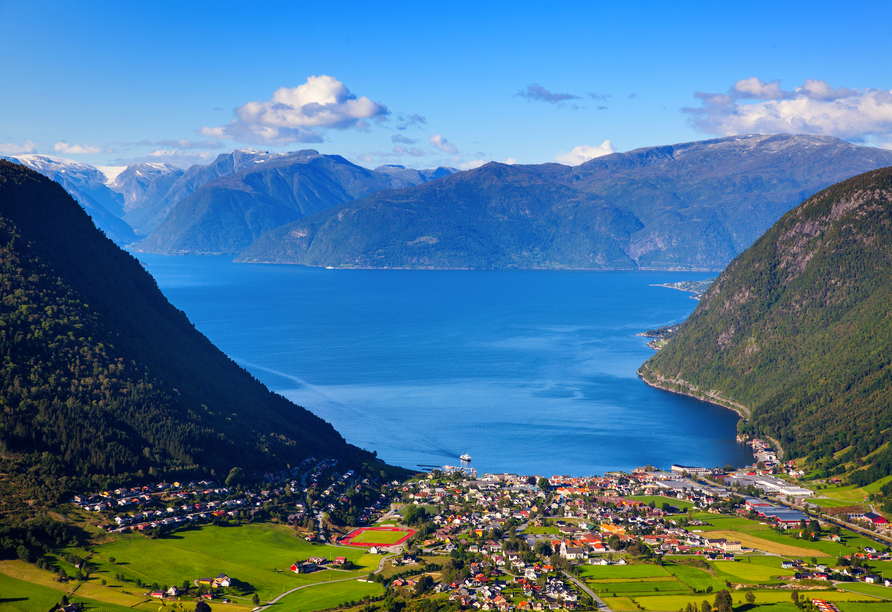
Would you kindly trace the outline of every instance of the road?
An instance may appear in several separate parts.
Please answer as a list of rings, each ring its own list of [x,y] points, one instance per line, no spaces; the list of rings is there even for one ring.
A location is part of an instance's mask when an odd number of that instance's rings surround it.
[[[598,609],[607,612],[613,612],[603,601],[603,600],[581,581],[576,578],[566,571],[562,570],[562,573],[588,595],[590,596],[595,603]]]

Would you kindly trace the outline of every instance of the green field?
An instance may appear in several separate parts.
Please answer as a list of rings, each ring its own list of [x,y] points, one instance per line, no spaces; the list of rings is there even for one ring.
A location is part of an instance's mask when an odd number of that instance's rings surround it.
[[[64,592],[56,589],[23,581],[4,575],[0,573],[0,612],[45,612],[54,608],[59,603]],[[128,612],[130,608],[123,606],[98,601],[88,598],[75,595],[69,597],[70,602],[81,602],[87,612],[96,612],[103,610],[110,612]]]
[[[670,595],[603,597],[606,604],[618,612],[637,610],[636,604],[648,611],[682,610],[689,602],[698,606],[703,601],[714,602],[715,594]],[[756,597],[756,612],[800,612],[792,603],[790,590],[757,590],[753,592]],[[800,592],[800,596],[811,598],[816,597],[834,602],[855,601],[865,601],[865,595],[854,593],[841,593],[834,591],[819,591],[815,592]],[[734,605],[746,610],[745,591],[731,591]],[[863,606],[873,605],[873,608],[859,608],[850,612],[882,612],[884,607],[878,599],[875,604],[858,604]],[[845,612],[849,612],[847,608],[840,606]]]
[[[638,564],[636,565],[614,565],[606,566],[586,565],[580,567],[579,576],[584,580],[598,580],[613,579],[634,578],[667,577],[672,575],[667,570],[659,566],[651,565]]]
[[[685,584],[678,580],[666,581],[668,580],[656,581],[631,580],[626,582],[588,583],[589,588],[600,594],[608,593],[622,596],[655,595],[659,593],[690,593],[691,591]]]
[[[684,500],[654,495],[640,495],[627,497],[626,499],[636,500],[648,504],[652,501],[654,502],[656,508],[661,508],[663,503],[667,503],[671,506],[676,507],[683,511],[689,508],[694,508],[696,504]]]
[[[219,527],[207,526],[199,530],[182,531],[163,538],[150,539],[140,535],[125,536],[121,539],[98,547],[90,561],[99,565],[97,576],[114,583],[114,575],[120,573],[131,579],[139,578],[146,584],[180,585],[184,582],[225,573],[234,579],[250,585],[264,601],[297,586],[350,576],[343,571],[329,570],[297,575],[288,570],[293,562],[313,556],[321,556],[330,559],[340,555],[363,568],[352,575],[361,576],[377,568],[377,559],[359,548],[313,545],[294,535],[291,529],[279,525],[263,523],[235,527]],[[114,566],[108,561],[112,556],[117,560]],[[136,588],[125,583],[124,588]]]
[[[307,587],[289,595],[275,604],[274,608],[275,612],[305,612],[309,610],[319,610],[334,607],[350,601],[360,601],[366,596],[374,597],[380,595],[384,592],[383,586],[377,583],[368,583],[355,580]]]
[[[838,557],[842,555],[852,554],[854,548],[860,548],[866,546],[876,546],[876,542],[844,530],[842,534],[842,542],[838,543],[825,540],[814,542],[795,538],[790,535],[778,533],[772,528],[759,522],[739,517],[733,517],[719,516],[706,513],[697,513],[695,517],[711,523],[711,526],[698,527],[694,528],[706,532],[726,530],[733,531],[770,541],[779,544],[804,549],[800,556],[807,556],[804,551],[813,551],[819,553],[834,557]]]
[[[729,561],[714,562],[710,564],[714,569],[717,578],[734,583],[753,584],[766,584],[775,582],[777,577],[783,575],[791,575],[791,570],[781,570],[779,558],[776,567],[772,567],[756,563]]]
[[[668,571],[691,588],[701,591],[706,591],[710,586],[714,590],[720,590],[725,587],[724,582],[715,577],[707,570],[686,565],[672,563],[665,566]]]

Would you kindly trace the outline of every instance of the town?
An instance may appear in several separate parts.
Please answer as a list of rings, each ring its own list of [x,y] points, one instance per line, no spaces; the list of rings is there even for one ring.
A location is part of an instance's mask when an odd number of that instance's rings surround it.
[[[286,578],[277,597],[268,587],[269,575],[240,575],[232,559],[222,557],[204,573],[151,582],[129,576],[121,561],[97,547],[82,559],[77,578],[85,581],[110,571],[94,561],[104,556],[123,592],[130,584],[152,588],[131,594],[157,600],[217,602],[232,611],[247,603],[261,608],[278,600],[298,602],[307,592],[327,593],[328,606],[374,605],[392,611],[409,601],[440,600],[456,609],[515,610],[576,609],[623,610],[703,609],[703,600],[717,610],[724,599],[743,604],[789,601],[794,596],[822,609],[846,611],[846,602],[892,599],[890,535],[885,517],[870,511],[832,513],[820,503],[819,492],[798,483],[804,473],[793,463],[783,463],[770,443],[753,439],[754,465],[741,470],[674,465],[667,472],[647,466],[628,472],[585,477],[480,473],[468,466],[435,468],[403,481],[384,479],[385,474],[339,472],[336,460],[312,458],[289,470],[247,478],[235,469],[222,485],[211,481],[159,483],[75,496],[71,502],[99,519],[105,532],[138,547],[139,538],[158,546],[174,533],[193,538],[204,532],[223,538],[220,528],[239,526],[265,534],[291,532],[292,538],[264,556],[280,560],[267,571]],[[363,593],[360,599],[339,597],[338,592]]]

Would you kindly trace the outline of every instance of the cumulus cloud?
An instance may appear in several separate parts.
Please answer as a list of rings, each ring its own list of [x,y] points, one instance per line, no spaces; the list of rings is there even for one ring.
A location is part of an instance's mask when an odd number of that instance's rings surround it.
[[[438,134],[429,138],[431,144],[442,152],[448,154],[454,155],[458,154],[458,150],[456,146],[450,142],[440,134]]]
[[[737,81],[726,93],[695,93],[695,97],[700,101],[701,107],[681,109],[688,115],[689,124],[699,131],[725,136],[754,133],[791,133],[835,136],[850,141],[880,144],[888,142],[892,136],[892,91],[873,89],[854,90],[844,87],[833,87],[825,81],[809,79],[793,90],[784,90],[778,81],[765,82],[753,77]]]
[[[574,147],[570,152],[562,152],[555,156],[558,162],[573,166],[578,165],[595,158],[611,154],[616,152],[610,140],[605,140],[600,146],[582,145]]]
[[[580,96],[567,93],[552,93],[537,83],[529,84],[526,89],[519,91],[515,96],[525,98],[529,100],[540,101],[550,103],[558,103],[570,100],[580,99]]]
[[[15,155],[36,153],[37,147],[36,143],[30,140],[26,140],[24,144],[20,145],[16,143],[0,143],[0,154],[5,155]]]
[[[271,99],[265,102],[249,102],[235,109],[235,117],[228,125],[216,127],[203,127],[198,132],[206,137],[216,139],[230,139],[248,143],[278,145],[301,142],[322,142],[322,136],[319,131],[325,129],[354,129],[365,130],[369,128],[368,120],[383,118],[389,114],[387,107],[364,96],[358,98],[348,90],[346,86],[334,77],[323,75],[309,77],[305,83],[293,88],[283,87],[275,91]]]
[[[63,154],[97,154],[102,152],[102,148],[98,146],[85,144],[77,144],[73,145],[69,144],[63,140],[64,141],[59,141],[54,144],[54,151]]]

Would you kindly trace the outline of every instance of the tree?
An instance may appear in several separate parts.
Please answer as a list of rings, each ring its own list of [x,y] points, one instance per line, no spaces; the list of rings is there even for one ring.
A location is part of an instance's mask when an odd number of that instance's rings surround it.
[[[711,604],[708,601],[704,600],[703,601],[701,605],[700,612],[711,612],[712,608]]]
[[[240,467],[236,466],[231,469],[225,481],[225,485],[228,487],[233,487],[239,484],[243,481],[244,477],[244,470]]]
[[[540,477],[537,482],[538,487],[544,492],[547,492],[549,487],[549,481],[548,479],[544,477]]]
[[[793,590],[791,594],[791,599],[794,604],[798,607],[800,607],[800,601],[799,594],[798,590]]]
[[[195,612],[212,612],[211,606],[204,601],[205,600],[200,600],[196,605]]]
[[[755,604],[756,598],[755,594],[751,591],[748,591],[745,596],[745,599],[747,603],[751,606]]]
[[[252,597],[252,602],[255,606],[259,605],[260,601],[258,593],[255,592]]]
[[[717,612],[733,612],[733,601],[730,593],[727,589],[723,589],[717,593],[715,599],[714,606]]]

